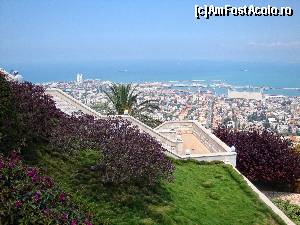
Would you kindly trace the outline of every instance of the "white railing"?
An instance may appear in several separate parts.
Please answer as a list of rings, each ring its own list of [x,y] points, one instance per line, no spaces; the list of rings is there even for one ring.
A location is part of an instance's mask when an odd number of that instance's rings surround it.
[[[182,156],[182,159],[190,158],[201,161],[220,161],[227,162],[236,167],[236,152],[232,152],[230,147],[228,146],[208,130],[201,125],[196,121],[167,121],[162,124],[154,129],[159,132],[165,130],[180,131],[185,130],[192,133],[204,146],[212,153],[206,154],[193,154]]]
[[[196,121],[167,121],[162,124],[156,128],[155,129],[156,131],[167,130],[182,130],[186,129],[190,131],[197,137],[200,142],[204,144],[206,148],[210,150],[212,152],[231,152],[231,150],[229,146],[228,146],[207,129],[201,125]]]
[[[193,133],[197,135],[201,141],[206,147],[210,149],[214,152],[231,152],[231,148],[214,135],[214,134],[201,125],[196,121],[193,124]]]
[[[236,152],[231,152],[229,147],[201,125],[195,121],[178,121],[166,122],[154,129],[150,127],[138,120],[131,116],[127,115],[120,115],[120,117],[129,121],[134,125],[144,132],[148,133],[150,135],[162,144],[163,147],[167,150],[167,154],[174,158],[181,159],[188,159],[192,158],[196,160],[203,161],[201,160],[211,161],[215,160],[222,161],[230,163],[234,166],[236,165]],[[183,148],[183,141],[176,137],[176,129],[184,129],[191,130],[196,137],[200,140],[211,153],[207,154],[196,154],[186,155],[185,151]],[[96,118],[107,118],[108,116],[102,115],[79,101],[75,99],[71,96],[58,89],[47,89],[45,94],[58,98],[84,113],[94,116]]]
[[[179,154],[182,152],[183,142],[182,140],[172,140],[170,139],[158,132],[154,129],[150,127],[133,117],[128,115],[121,115],[121,117],[129,121],[133,124],[139,127],[139,129],[149,134],[160,142],[165,148],[173,153],[175,153]]]
[[[173,154],[177,157],[181,154],[183,150],[182,149],[183,145],[182,140],[172,140],[164,136],[145,124],[131,116],[127,115],[121,115],[117,116],[120,117],[129,121],[134,125],[138,127],[141,130],[149,134],[161,143],[164,148],[171,154]],[[86,114],[94,116],[96,118],[106,118],[109,116],[102,115],[69,95],[65,93],[62,90],[58,89],[53,88],[49,89],[46,89],[46,94],[47,94],[54,97],[60,98],[61,100],[66,102],[72,105],[77,109]],[[114,117],[116,116],[112,116],[110,117]]]
[[[47,89],[46,88],[45,93],[53,97],[55,97],[59,98],[68,103],[72,105],[77,109],[82,112],[86,114],[91,115],[97,118],[104,118],[107,116],[104,116],[99,113],[91,108],[82,103],[78,100],[67,94],[61,90],[60,89],[50,88],[52,89]]]

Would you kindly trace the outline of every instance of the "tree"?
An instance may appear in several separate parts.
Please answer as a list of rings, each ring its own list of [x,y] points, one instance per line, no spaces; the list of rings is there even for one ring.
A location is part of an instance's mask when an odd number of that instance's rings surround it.
[[[121,115],[125,114],[124,113],[126,109],[129,115],[135,117],[150,126],[154,127],[161,122],[154,119],[151,116],[149,116],[159,109],[158,103],[154,100],[139,101],[138,98],[141,92],[137,92],[137,86],[133,86],[130,84],[112,84],[109,88],[109,92],[105,91],[104,92],[113,106],[113,110],[116,114]]]

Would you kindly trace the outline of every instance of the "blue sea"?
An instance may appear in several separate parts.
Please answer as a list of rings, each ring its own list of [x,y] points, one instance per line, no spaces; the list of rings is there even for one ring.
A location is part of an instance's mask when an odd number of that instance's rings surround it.
[[[102,61],[71,63],[72,62],[65,63],[61,62],[57,63],[25,63],[0,65],[7,70],[16,69],[23,75],[24,79],[35,83],[39,83],[53,81],[70,81],[75,79],[77,73],[83,73],[85,79],[95,79],[108,80],[116,82],[174,81],[191,80],[203,80],[207,82],[218,80],[232,85],[241,86],[249,85],[262,87],[263,86],[273,87],[274,94],[281,94],[295,96],[300,96],[300,90],[276,90],[276,88],[300,88],[300,64],[262,63],[231,62],[225,61],[189,60],[190,61],[170,60],[121,60],[107,61]]]

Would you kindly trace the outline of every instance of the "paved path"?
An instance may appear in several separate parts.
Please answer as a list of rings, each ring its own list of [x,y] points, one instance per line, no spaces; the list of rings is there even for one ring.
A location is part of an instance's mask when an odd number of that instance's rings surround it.
[[[200,142],[194,134],[190,133],[184,133],[180,135],[182,140],[183,140],[183,149],[189,149],[191,150],[191,154],[206,154],[211,153],[206,147],[203,143]]]

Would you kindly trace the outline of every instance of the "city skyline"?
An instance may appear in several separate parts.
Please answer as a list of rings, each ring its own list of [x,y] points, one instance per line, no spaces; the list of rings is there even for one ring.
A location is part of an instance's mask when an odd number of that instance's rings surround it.
[[[138,85],[133,84],[136,88],[136,92],[139,93],[138,101],[151,100],[158,101],[159,109],[150,115],[160,121],[197,121],[204,126],[210,129],[214,129],[221,125],[241,130],[248,129],[270,129],[284,135],[299,135],[300,131],[299,126],[300,98],[293,96],[274,95],[257,91],[245,92],[243,88],[236,91],[230,91],[235,89],[233,86],[218,82],[207,85],[200,81],[187,82],[185,83],[172,81],[170,82],[162,82],[142,83]],[[65,82],[53,82],[42,84],[48,90],[54,89],[55,90],[59,89],[97,111],[102,115],[106,115],[113,111],[112,105],[103,90],[108,90],[112,82],[108,81],[84,79],[83,74],[77,74],[75,81]],[[68,107],[63,107],[66,113],[70,113]]]

